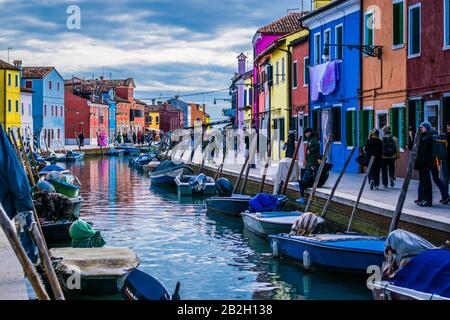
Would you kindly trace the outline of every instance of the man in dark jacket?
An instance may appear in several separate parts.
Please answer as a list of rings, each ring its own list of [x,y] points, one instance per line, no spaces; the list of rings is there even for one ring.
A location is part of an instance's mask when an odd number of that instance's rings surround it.
[[[415,169],[419,171],[419,197],[417,201],[417,204],[422,207],[427,207],[432,206],[432,193],[431,170],[433,166],[433,138],[431,134],[431,124],[428,122],[424,122],[420,125],[419,129],[421,132],[420,137],[419,148],[415,165]]]
[[[446,131],[447,151],[447,159],[442,161],[442,167],[441,165],[442,175],[442,182],[445,187],[446,193],[449,194],[449,185],[450,179],[449,181],[450,169],[450,122],[447,122],[446,127]],[[440,202],[447,205],[450,201],[450,199],[445,200],[444,198],[443,201]]]
[[[299,181],[300,197],[297,201],[300,204],[305,205],[305,190],[309,184],[310,186],[312,181],[314,181],[319,166],[320,152],[320,148],[321,148],[317,133],[310,128],[304,130],[304,135],[307,140],[308,144],[307,143],[306,157],[305,170],[301,180]]]
[[[369,138],[367,141],[364,149],[370,159],[373,155],[375,158],[372,168],[369,174],[369,179],[370,189],[373,190],[379,187],[380,183],[380,173],[383,156],[383,143],[379,136],[379,132],[377,129],[373,129],[370,134]]]

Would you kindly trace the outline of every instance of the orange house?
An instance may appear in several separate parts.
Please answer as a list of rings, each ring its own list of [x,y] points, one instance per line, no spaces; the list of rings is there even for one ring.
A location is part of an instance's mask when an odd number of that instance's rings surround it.
[[[407,0],[366,0],[362,9],[364,20],[362,28],[363,44],[367,46],[382,46],[382,57],[373,57],[364,53],[362,57],[362,95],[360,100],[359,139],[363,147],[371,129],[376,128],[380,130],[386,125],[390,125],[393,131],[394,136],[398,138],[401,150],[401,160],[397,162],[397,176],[404,176],[408,157],[406,150],[407,137],[406,118],[407,96],[407,43],[406,39],[407,33]]]

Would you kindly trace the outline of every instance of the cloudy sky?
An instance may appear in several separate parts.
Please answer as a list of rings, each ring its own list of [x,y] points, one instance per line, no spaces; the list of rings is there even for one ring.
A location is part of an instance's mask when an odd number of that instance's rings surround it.
[[[299,8],[301,0],[295,0],[156,0],[0,0],[0,59],[7,61],[7,48],[11,46],[10,61],[20,58],[25,66],[38,65],[51,65],[56,67],[65,79],[75,75],[87,78],[104,74],[116,78],[135,77],[139,98],[154,98],[172,96],[179,91],[181,95],[227,88],[237,65],[236,56],[241,52],[252,54],[251,39],[258,28],[286,14],[288,9]],[[227,98],[228,91],[214,94],[187,97],[186,100],[209,104],[208,110],[214,119],[220,116],[220,109],[227,106],[225,102],[213,107],[210,102],[215,98]],[[67,8],[71,5],[78,5],[81,11],[81,30],[71,30],[67,29]]]

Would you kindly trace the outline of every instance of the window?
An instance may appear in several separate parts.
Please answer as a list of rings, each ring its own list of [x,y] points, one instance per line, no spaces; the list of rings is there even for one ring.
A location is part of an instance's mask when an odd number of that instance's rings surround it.
[[[51,89],[52,91],[52,81],[49,81],[48,86],[50,91]]]
[[[402,46],[404,43],[404,0],[394,0],[393,7],[393,43],[394,47]]]
[[[334,142],[338,142],[342,141],[342,135],[341,133],[342,129],[341,124],[342,120],[341,117],[341,113],[342,107],[340,106],[336,106],[332,108],[332,132],[334,140]]]
[[[298,86],[298,62],[294,60],[292,68],[293,80],[293,87],[295,90]]]
[[[243,101],[244,99],[243,104],[245,106],[247,106],[247,90],[244,90],[244,94]]]
[[[11,86],[12,85],[11,74],[8,74],[8,86]]]
[[[439,101],[427,101],[426,103],[425,101],[424,114],[424,121],[427,121],[431,123],[432,128],[434,128],[438,130],[440,129],[439,116],[440,113],[439,108]]]
[[[51,109],[51,115],[53,118],[54,114],[54,107],[52,104]]]
[[[159,116],[156,116],[156,124],[159,124]]]
[[[276,83],[278,86],[279,82],[279,63],[277,60],[276,65]]]
[[[17,100],[15,100],[15,112],[18,113],[19,111],[19,101]]]
[[[11,112],[12,110],[12,104],[11,100],[8,100],[8,112]]]
[[[446,124],[449,123],[450,123],[450,95],[446,96],[444,96],[443,106],[444,116],[444,126],[445,124],[444,130],[445,132]]]
[[[57,82],[57,91],[60,91],[60,84],[61,83]]]
[[[343,25],[338,25],[340,26],[336,26],[335,31],[335,45],[336,43],[335,52],[335,58],[339,60],[342,60],[343,58]]]
[[[410,7],[409,10],[409,44],[408,53],[410,58],[420,56],[421,50],[421,3]]]
[[[28,106],[28,115],[31,116],[32,114],[32,106],[30,103]]]
[[[60,114],[62,118],[63,116],[63,106],[61,106],[60,109]]]
[[[365,15],[364,34],[364,44],[369,46],[373,46],[374,44],[374,24],[375,20],[374,17],[374,13],[372,10],[371,12],[367,12]]]
[[[58,106],[55,106],[55,116],[58,117]]]
[[[282,82],[285,82],[285,59],[283,56],[282,61],[281,71],[282,75]]]
[[[19,76],[17,75],[15,75],[15,87],[17,88],[19,85]]]
[[[444,47],[449,48],[450,48],[450,0],[444,0]]]
[[[308,86],[309,84],[309,71],[310,61],[309,57],[305,57],[304,60],[304,86]]]
[[[329,59],[331,58],[330,55],[330,45],[331,35],[331,31],[332,30],[328,29],[324,31],[324,55],[329,57]]]
[[[24,115],[24,103],[21,103],[21,114]]]
[[[61,136],[60,133],[61,133],[59,128],[58,130],[57,128],[57,137],[59,140]]]
[[[44,116],[47,116],[47,105],[44,105]]]
[[[249,97],[249,105],[252,106],[253,104],[253,89],[251,88],[250,87],[248,95]]]
[[[151,116],[149,116],[149,124],[152,124],[153,120],[153,117]]]
[[[374,114],[373,110],[364,110],[360,112],[359,113],[359,145],[360,147],[364,147],[368,138],[370,131],[375,128],[374,121]]]
[[[29,89],[33,88],[32,87],[32,81],[26,81],[25,83],[25,87]]]
[[[400,148],[405,148],[406,146],[406,115],[405,108],[403,105],[398,107],[394,107],[390,109],[390,127],[392,128],[392,132],[393,136],[398,138]]]
[[[319,65],[321,62],[321,37],[320,33],[314,35],[314,65]]]
[[[345,113],[346,119],[345,123],[346,129],[346,145],[349,146],[356,146],[357,139],[356,128],[357,128],[356,123],[356,111],[354,110],[349,110]]]

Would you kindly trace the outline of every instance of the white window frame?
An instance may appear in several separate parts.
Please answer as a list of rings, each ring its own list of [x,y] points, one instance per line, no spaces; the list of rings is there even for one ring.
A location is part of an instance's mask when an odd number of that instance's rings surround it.
[[[405,40],[407,36],[406,32],[405,23],[406,19],[404,18],[408,18],[405,12],[406,7],[405,6],[405,0],[393,0],[393,5],[399,3],[403,3],[403,39],[403,43],[396,45],[393,44],[392,46],[393,50],[400,49],[405,47]]]
[[[446,14],[449,10],[450,5],[450,1],[448,0],[443,0],[443,6],[444,10],[443,14],[444,32],[444,39],[443,44],[444,42],[443,50],[450,50],[450,34],[447,33],[450,33],[450,12],[448,16]],[[447,42],[448,40],[448,44]]]
[[[382,129],[379,124],[379,120],[378,116],[381,115],[386,115],[386,125],[389,125],[390,121],[389,115],[389,111],[387,110],[376,110],[375,113],[375,128],[380,129],[378,130]]]
[[[314,66],[316,66],[320,64],[321,62],[321,58],[322,54],[321,49],[321,32],[314,34],[314,40],[313,44],[314,48]],[[318,47],[317,45],[316,47],[317,41],[317,37],[319,41]],[[318,60],[316,60],[316,57],[318,57]]]
[[[297,86],[294,87],[295,86],[293,86],[293,91],[294,90],[298,89],[299,79],[298,74],[299,76],[298,69],[298,60],[294,60],[292,64],[293,74],[294,75],[295,73],[297,80]],[[293,82],[294,78],[293,76],[292,79],[293,84],[294,85],[294,80]]]
[[[423,109],[424,115],[424,120],[427,121],[427,108],[429,108],[431,106],[437,106],[437,128],[435,128],[440,134],[441,132],[441,113],[441,101],[439,100],[431,100],[429,101],[424,101]]]
[[[340,28],[342,29],[342,41],[341,45],[343,45],[344,39],[344,27],[343,23],[342,23],[335,26],[335,45],[336,43],[335,50],[335,59],[338,59],[338,51],[339,47],[337,46],[338,44],[338,40],[337,38],[338,34],[337,29]],[[342,61],[344,58],[344,47],[340,47],[342,50]]]
[[[422,14],[421,3],[417,3],[417,4],[409,6],[408,9],[408,59],[416,58],[421,56],[422,36],[421,32],[422,28]],[[412,33],[411,32],[411,11],[415,9],[420,7],[419,14],[419,53],[413,54],[412,55],[410,50],[412,46],[411,45],[412,41],[411,40]]]
[[[364,45],[375,45],[375,10],[369,10],[364,13]],[[368,44],[367,42],[366,35],[366,27],[367,16],[369,15],[372,14],[372,24],[373,42],[372,44]]]
[[[327,44],[331,44],[331,38],[332,34],[331,32],[331,28],[326,28],[328,29],[324,30],[324,43],[323,41],[324,48],[323,52],[325,52],[326,44],[326,35],[328,34],[329,43]],[[328,47],[329,51],[329,61],[333,60],[332,59],[331,51],[331,47],[330,46]],[[322,62],[324,62],[323,60],[322,58]]]
[[[305,88],[309,86],[309,80],[307,84],[306,82],[306,76],[308,71],[309,73],[309,66],[307,66],[306,61],[308,58],[309,60],[309,56],[305,56],[304,58],[303,73],[303,87],[305,87]],[[310,60],[309,63],[310,65]]]
[[[286,68],[285,64],[286,60],[285,57],[282,57],[281,62],[281,82],[284,83],[286,82]]]

